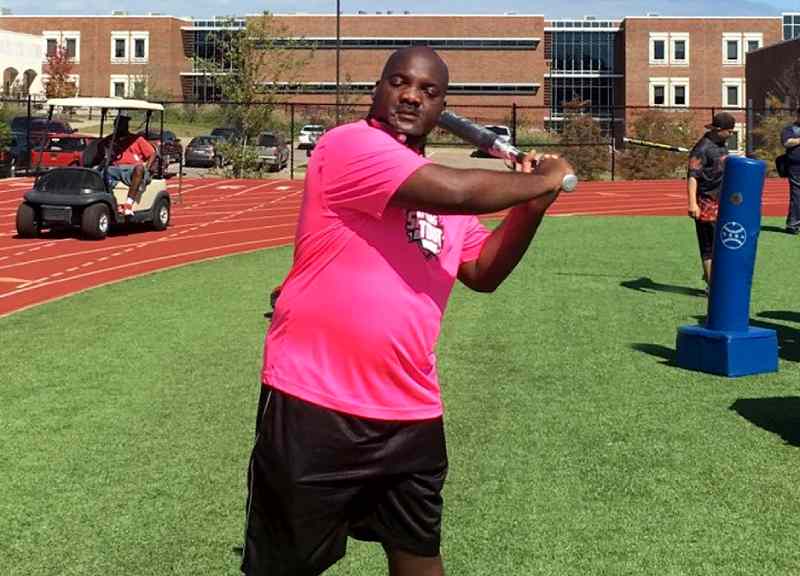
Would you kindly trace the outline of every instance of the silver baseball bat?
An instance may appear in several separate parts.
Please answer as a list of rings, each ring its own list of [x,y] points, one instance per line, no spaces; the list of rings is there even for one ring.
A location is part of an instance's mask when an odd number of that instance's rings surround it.
[[[474,145],[491,156],[520,163],[526,154],[507,141],[500,139],[498,135],[490,130],[456,114],[449,111],[443,111],[439,118],[438,125],[464,140]],[[563,177],[561,188],[564,192],[572,192],[579,182],[575,174],[568,174]]]

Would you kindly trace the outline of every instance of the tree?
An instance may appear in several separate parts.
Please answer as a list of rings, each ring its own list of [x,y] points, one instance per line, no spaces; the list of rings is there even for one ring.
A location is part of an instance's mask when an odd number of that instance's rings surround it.
[[[71,80],[72,65],[71,58],[65,46],[57,46],[55,51],[51,54],[47,56],[47,71],[48,77],[45,83],[45,93],[48,98],[70,97],[77,95],[77,88],[73,80]]]
[[[780,102],[784,103],[788,106],[796,106],[800,105],[800,58],[793,61],[790,65],[782,70],[775,78],[772,83],[772,88],[768,91],[767,102],[767,106],[771,108],[770,102],[773,104]]]
[[[610,170],[610,156],[609,143],[603,132],[599,122],[586,112],[590,105],[590,101],[582,100],[575,100],[564,103],[564,121],[560,140],[562,145],[561,154],[575,167],[578,177],[583,180],[595,180]]]
[[[648,109],[634,120],[632,124],[631,137],[659,143],[690,148],[699,136],[693,128],[691,112]],[[622,175],[627,179],[665,179],[678,177],[686,172],[687,154],[653,148],[629,145],[619,158],[619,164]]]
[[[247,151],[247,142],[253,140],[262,131],[271,126],[273,113],[279,96],[285,93],[286,88],[296,84],[298,74],[310,58],[310,47],[301,41],[289,37],[288,29],[276,21],[271,14],[265,12],[261,15],[248,18],[244,28],[236,29],[234,20],[230,19],[226,30],[216,33],[209,37],[209,42],[212,47],[212,57],[195,60],[196,68],[205,73],[207,78],[212,81],[221,99],[228,103],[224,108],[226,123],[243,134],[243,143],[227,145],[223,153],[230,162],[230,171],[238,175],[256,170],[254,155]]]

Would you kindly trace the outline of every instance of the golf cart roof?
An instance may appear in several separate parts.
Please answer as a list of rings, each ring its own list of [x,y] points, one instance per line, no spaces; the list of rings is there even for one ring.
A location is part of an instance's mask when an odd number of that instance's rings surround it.
[[[143,100],[104,97],[70,97],[66,98],[53,98],[47,100],[47,106],[78,107],[88,107],[106,109],[140,110],[163,111],[164,109],[161,104],[148,102]]]

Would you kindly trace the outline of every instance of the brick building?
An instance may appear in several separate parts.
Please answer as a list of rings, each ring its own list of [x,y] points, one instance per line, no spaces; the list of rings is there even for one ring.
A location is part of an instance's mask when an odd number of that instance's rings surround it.
[[[545,124],[556,125],[563,116],[563,103],[574,99],[589,102],[593,116],[612,123],[626,119],[621,107],[648,106],[671,108],[739,108],[747,105],[746,54],[800,33],[800,19],[791,15],[751,18],[715,17],[630,17],[619,20],[602,20],[589,17],[579,20],[547,19],[542,15],[424,15],[404,13],[361,13],[340,16],[339,85],[359,95],[364,103],[388,55],[399,47],[424,43],[437,49],[450,67],[451,85],[447,101],[452,105],[511,105],[537,107],[537,115]],[[73,55],[80,94],[97,96],[168,95],[189,100],[207,100],[215,97],[207,75],[193,64],[193,59],[214,53],[213,37],[221,32],[237,32],[247,19],[221,20],[184,19],[161,15],[137,16],[120,14],[109,16],[0,16],[0,29],[43,35],[46,51],[62,43]],[[314,46],[314,50],[297,83],[286,87],[287,98],[309,102],[334,102],[336,89],[336,17],[331,14],[287,14],[274,16],[279,25],[287,29],[287,36]]]
[[[0,15],[0,29],[23,33],[41,35],[45,54],[52,54],[58,46],[64,46],[73,63],[72,76],[80,95],[89,96],[131,96],[135,94],[160,93],[180,94],[180,73],[191,69],[190,59],[185,55],[181,27],[191,21],[163,15],[131,16],[121,14],[105,16],[28,16]],[[46,80],[48,67],[44,66],[43,73]]]

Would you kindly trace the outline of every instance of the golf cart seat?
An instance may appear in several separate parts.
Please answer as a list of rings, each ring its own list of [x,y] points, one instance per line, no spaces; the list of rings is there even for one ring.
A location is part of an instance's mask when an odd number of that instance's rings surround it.
[[[101,139],[93,139],[81,153],[80,162],[80,166],[90,168],[95,168],[102,165],[103,161],[103,156],[100,147]]]
[[[146,187],[139,200],[134,206],[134,210],[152,206],[157,195],[167,189],[167,182],[163,180],[152,179]],[[118,204],[123,204],[128,197],[129,187],[120,181],[114,188],[112,192]]]

